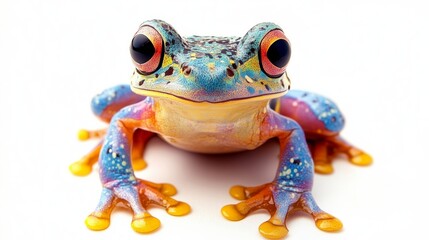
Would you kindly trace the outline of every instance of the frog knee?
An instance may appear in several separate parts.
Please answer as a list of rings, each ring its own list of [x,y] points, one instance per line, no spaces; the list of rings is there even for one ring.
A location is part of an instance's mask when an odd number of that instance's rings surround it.
[[[115,98],[115,92],[110,89],[108,89],[93,97],[91,101],[91,108],[93,112],[95,115],[103,120],[108,120],[112,117],[110,116],[104,116],[106,115],[106,111],[110,105],[114,102]]]
[[[133,93],[128,85],[119,85],[107,89],[95,96],[93,98],[91,102],[91,107],[94,114],[102,120],[109,122],[113,115],[122,108],[126,106],[131,104],[136,103],[144,99],[145,97]]]
[[[279,110],[281,114],[294,119],[303,127],[305,132],[325,132],[331,134],[340,132],[343,128],[345,123],[344,117],[335,103],[326,97],[313,93],[305,91],[293,90],[281,99]]]

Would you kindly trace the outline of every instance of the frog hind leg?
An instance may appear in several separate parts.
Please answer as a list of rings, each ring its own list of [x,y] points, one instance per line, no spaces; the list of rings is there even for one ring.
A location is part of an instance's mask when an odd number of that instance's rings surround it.
[[[91,104],[92,110],[95,115],[103,121],[109,123],[114,114],[124,107],[136,103],[145,99],[145,96],[141,96],[133,93],[128,85],[118,85],[107,89],[97,95],[92,99]],[[99,153],[104,140],[107,128],[103,129],[95,130],[90,130],[82,129],[78,131],[78,139],[82,141],[93,139],[102,139],[93,149],[79,160],[73,163],[69,167],[70,172],[77,176],[85,176],[91,173],[92,167],[98,160]],[[146,134],[141,131],[136,131],[134,135],[132,155],[133,157],[133,168],[140,171],[146,167],[146,163],[143,159],[144,146],[153,134],[147,133]]]
[[[322,174],[331,174],[334,170],[332,164],[332,158],[330,152],[330,148],[328,147],[328,143],[324,140],[319,141],[315,140],[311,140],[307,139],[307,142],[309,146],[313,158],[314,164],[315,172]]]
[[[76,176],[85,176],[91,173],[92,169],[92,167],[98,160],[99,153],[103,143],[102,139],[90,152],[85,155],[79,160],[71,164],[69,167],[70,172]]]
[[[150,138],[155,135],[154,133],[138,129],[134,131],[133,138],[133,142],[131,150],[131,157],[132,165],[134,170],[143,170],[147,166],[146,162],[143,157],[144,151],[147,143]]]
[[[337,153],[342,153],[346,155],[349,161],[353,164],[360,166],[367,166],[371,164],[373,160],[371,156],[362,150],[356,147],[349,143],[339,135],[335,135],[337,136],[329,137],[327,141],[329,142],[328,146],[330,147],[331,156],[335,155]]]
[[[297,90],[292,90],[287,94],[280,98],[272,100],[270,103],[271,108],[282,115],[295,120],[303,129],[314,160],[315,170],[317,173],[328,174],[333,172],[332,161],[336,153],[345,153],[350,162],[356,165],[363,166],[371,164],[372,160],[371,156],[358,148],[348,143],[339,135],[344,126],[345,122],[341,112],[334,102],[318,94]]]

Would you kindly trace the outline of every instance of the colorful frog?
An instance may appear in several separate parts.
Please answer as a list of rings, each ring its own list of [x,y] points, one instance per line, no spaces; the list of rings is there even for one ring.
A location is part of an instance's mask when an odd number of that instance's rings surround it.
[[[223,207],[221,211],[224,217],[233,221],[240,220],[256,209],[267,209],[272,218],[260,225],[259,230],[265,238],[283,238],[288,232],[285,221],[289,211],[300,210],[310,213],[317,227],[324,231],[336,231],[342,228],[341,221],[320,209],[311,193],[314,170],[323,174],[332,172],[331,160],[334,152],[345,153],[353,164],[366,165],[372,161],[369,155],[344,141],[339,134],[344,125],[344,120],[336,105],[331,101],[319,95],[301,91],[289,91],[290,81],[285,71],[290,58],[291,51],[289,41],[280,27],[272,23],[261,23],[250,29],[244,37],[210,37],[192,36],[184,39],[168,24],[158,19],[142,23],[132,39],[130,50],[135,69],[131,81],[131,86],[121,85],[106,90],[92,99],[92,108],[95,114],[109,124],[108,130],[92,131],[81,130],[79,136],[82,140],[97,137],[103,138],[98,146],[79,161],[71,165],[70,170],[77,175],[88,175],[98,159],[100,177],[103,187],[99,204],[85,221],[88,228],[94,230],[103,230],[109,226],[111,211],[119,201],[131,207],[134,215],[131,225],[136,232],[147,233],[156,230],[160,225],[160,221],[148,213],[147,208],[150,204],[163,206],[170,215],[179,216],[189,214],[190,205],[171,198],[177,191],[171,184],[156,184],[136,177],[133,170],[144,168],[143,152],[146,142],[155,134],[173,146],[190,151],[204,153],[227,153],[255,149],[271,138],[277,138],[280,144],[279,166],[273,181],[256,187],[233,186],[230,191],[232,196],[242,202]]]

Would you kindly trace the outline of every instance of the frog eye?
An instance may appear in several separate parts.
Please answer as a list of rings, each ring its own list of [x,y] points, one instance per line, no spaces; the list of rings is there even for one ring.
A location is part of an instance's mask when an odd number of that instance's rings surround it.
[[[260,44],[259,56],[259,60],[261,68],[269,77],[279,77],[285,72],[287,63],[289,62],[291,51],[288,39],[287,39],[282,31],[278,29],[275,29],[266,34],[262,40]]]
[[[130,52],[133,60],[133,62],[139,72],[145,75],[151,74],[160,68],[163,58],[164,47],[163,40],[159,32],[153,28],[149,26],[142,26],[132,40],[130,48]]]

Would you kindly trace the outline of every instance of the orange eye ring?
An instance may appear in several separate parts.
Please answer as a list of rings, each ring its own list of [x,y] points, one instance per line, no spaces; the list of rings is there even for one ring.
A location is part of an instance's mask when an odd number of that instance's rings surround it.
[[[268,76],[273,78],[281,76],[285,71],[290,58],[291,52],[289,41],[281,30],[276,29],[267,33],[262,40],[260,44],[259,58],[260,66],[264,73]]]
[[[133,62],[139,72],[144,75],[148,75],[153,73],[161,67],[163,59],[164,51],[164,46],[163,39],[159,32],[153,28],[149,26],[142,26],[139,30],[135,35],[132,40],[130,48],[130,53],[132,57]]]

